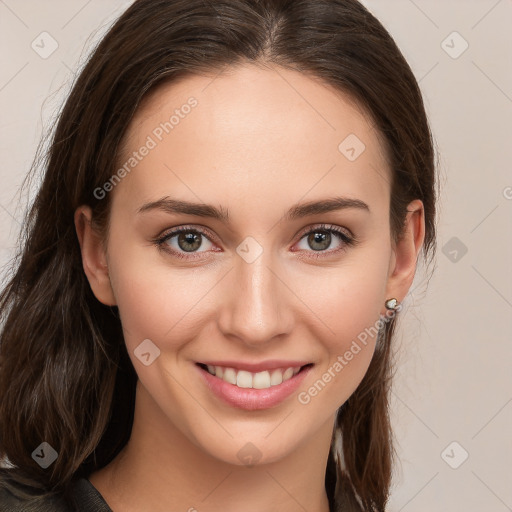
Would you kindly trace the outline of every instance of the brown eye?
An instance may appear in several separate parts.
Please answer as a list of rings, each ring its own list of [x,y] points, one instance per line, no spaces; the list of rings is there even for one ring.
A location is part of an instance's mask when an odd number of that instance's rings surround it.
[[[318,231],[308,234],[307,241],[309,245],[313,250],[318,251],[328,249],[331,243],[331,239],[332,235],[328,232],[323,232]]]
[[[158,248],[165,251],[170,254],[179,258],[193,258],[195,254],[201,254],[209,250],[208,244],[213,245],[207,234],[198,228],[181,227],[166,233],[161,237],[153,241],[158,247]],[[200,248],[204,248],[205,244],[203,240],[207,240],[205,251],[199,251]]]
[[[180,249],[184,250],[186,252],[191,252],[195,251],[200,248],[202,242],[201,238],[203,235],[193,232],[186,233],[179,233],[177,236],[177,243]]]
[[[304,244],[298,249],[312,253],[311,257],[321,257],[331,255],[340,251],[346,250],[350,246],[356,243],[355,237],[350,236],[344,231],[336,226],[327,226],[323,225],[311,229],[302,235],[300,242]],[[337,240],[337,246],[331,247]]]

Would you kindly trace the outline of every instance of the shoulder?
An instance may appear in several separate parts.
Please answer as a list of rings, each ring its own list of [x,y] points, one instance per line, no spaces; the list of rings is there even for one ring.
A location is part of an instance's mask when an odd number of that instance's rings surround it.
[[[20,482],[11,471],[3,469],[0,472],[0,512],[84,512],[88,511],[107,512],[112,512],[99,493],[86,478],[76,478],[70,485],[66,498],[63,493],[43,494],[35,488]]]
[[[68,510],[60,499],[56,495],[40,495],[30,488],[10,479],[6,480],[2,477],[0,480],[0,512],[34,512],[45,511],[68,512]]]
[[[42,494],[42,491],[27,484],[20,481],[13,470],[3,468],[0,472],[0,512],[41,512],[39,511],[71,512],[60,495],[56,494]]]

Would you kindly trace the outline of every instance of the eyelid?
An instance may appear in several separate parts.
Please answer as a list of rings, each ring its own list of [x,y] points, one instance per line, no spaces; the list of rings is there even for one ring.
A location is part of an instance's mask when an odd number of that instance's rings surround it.
[[[200,225],[194,225],[184,224],[186,225],[181,225],[170,228],[165,230],[163,233],[155,238],[160,239],[164,238],[168,236],[172,236],[184,231],[194,231],[202,234],[206,236],[211,239],[215,239],[217,238],[213,232],[208,228],[204,226]]]
[[[318,224],[314,224],[305,228],[298,233],[299,239],[303,239],[303,236],[313,231],[335,231],[345,235],[347,238],[354,239],[355,237],[349,229],[344,227],[331,224],[320,223]]]

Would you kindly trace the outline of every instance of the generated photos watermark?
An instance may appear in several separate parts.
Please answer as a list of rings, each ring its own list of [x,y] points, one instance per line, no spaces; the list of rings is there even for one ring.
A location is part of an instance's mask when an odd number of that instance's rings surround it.
[[[94,189],[93,194],[96,199],[101,200],[105,198],[108,192],[112,191],[121,181],[125,177],[163,140],[165,136],[169,134],[198,104],[197,98],[191,97],[180,108],[175,109],[173,115],[170,116],[168,120],[161,123],[152,130],[151,134],[147,136],[146,140],[142,146],[132,154],[116,172],[100,187]]]
[[[374,325],[369,328],[368,327],[357,336],[357,340],[353,340],[349,349],[342,355],[338,355],[336,360],[322,375],[316,382],[305,391],[300,392],[297,397],[299,402],[303,405],[309,404],[313,398],[319,394],[326,386],[332,380],[347,366],[362,349],[358,341],[366,347],[369,336],[373,337],[377,335],[387,322],[388,322],[403,308],[400,303],[394,310],[389,310],[376,321]]]

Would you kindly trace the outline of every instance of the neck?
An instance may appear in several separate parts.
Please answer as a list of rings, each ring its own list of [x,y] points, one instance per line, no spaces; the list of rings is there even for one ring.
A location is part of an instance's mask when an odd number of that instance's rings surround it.
[[[91,474],[89,480],[100,492],[114,512],[136,512],[179,510],[191,512],[228,512],[233,511],[256,512],[278,510],[282,512],[295,512],[299,510],[314,510],[320,512],[330,512],[325,486],[325,473],[332,434],[333,418],[324,424],[319,431],[314,433],[292,453],[274,462],[254,466],[229,464],[212,456],[194,443],[176,427],[162,412],[138,381],[134,420],[130,440],[117,457],[104,468]]]

